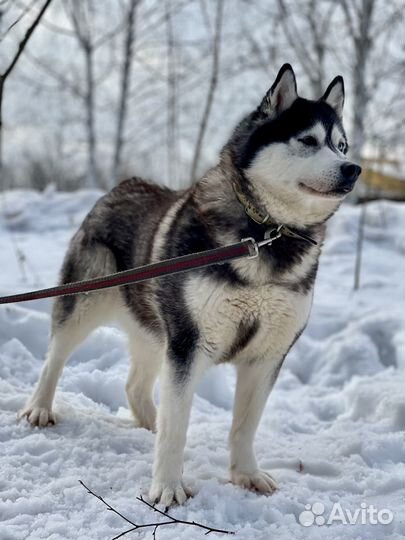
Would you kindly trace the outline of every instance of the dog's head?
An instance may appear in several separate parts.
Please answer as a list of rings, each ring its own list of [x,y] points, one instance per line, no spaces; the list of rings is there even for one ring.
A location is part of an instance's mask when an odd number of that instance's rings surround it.
[[[285,64],[278,74],[275,81],[256,110],[245,118],[236,129],[228,147],[231,151],[232,160],[255,198],[276,221],[299,226],[304,226],[324,221],[334,212],[344,197],[352,190],[361,171],[360,167],[347,159],[348,143],[342,123],[342,116],[344,100],[344,85],[342,77],[337,77],[331,82],[323,96],[316,102],[298,97],[294,71],[289,64]]]

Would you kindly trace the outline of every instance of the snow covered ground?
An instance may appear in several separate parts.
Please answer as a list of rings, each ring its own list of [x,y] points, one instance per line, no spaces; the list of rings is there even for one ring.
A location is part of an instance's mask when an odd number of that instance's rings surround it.
[[[361,289],[356,293],[352,291],[354,259],[359,208],[343,207],[332,222],[324,251],[309,326],[288,357],[267,406],[257,437],[257,451],[261,465],[273,473],[281,488],[269,498],[227,484],[227,436],[231,421],[233,374],[231,368],[217,368],[208,375],[195,398],[186,451],[185,475],[196,494],[185,506],[171,511],[177,517],[235,531],[237,539],[313,540],[404,538],[405,491],[404,448],[405,401],[404,390],[405,344],[404,320],[405,205],[385,202],[369,204],[367,211]],[[24,421],[16,423],[16,411],[23,405],[37,378],[47,346],[50,302],[42,301],[0,308],[0,540],[89,540],[109,540],[129,527],[78,484],[80,479],[132,520],[143,524],[159,518],[136,499],[150,484],[154,435],[133,425],[127,409],[124,390],[128,361],[124,339],[116,328],[99,329],[74,355],[65,369],[57,392],[56,409],[60,423],[48,429],[33,429]],[[0,196],[0,295],[54,284],[68,240],[100,193],[85,191],[74,194],[63,194],[48,190],[44,195],[29,191],[9,192]],[[203,539],[204,531],[178,524],[157,530],[157,539]],[[315,504],[318,525],[303,526],[316,517],[305,506]],[[152,538],[152,531],[127,535],[127,538]],[[344,524],[356,510],[360,513],[355,524]],[[383,513],[372,515],[371,505]]]

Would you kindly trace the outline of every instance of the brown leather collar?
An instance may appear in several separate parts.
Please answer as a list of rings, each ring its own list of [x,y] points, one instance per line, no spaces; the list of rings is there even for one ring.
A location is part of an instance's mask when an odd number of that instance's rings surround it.
[[[278,223],[271,219],[269,213],[266,214],[256,207],[248,197],[238,189],[237,185],[233,182],[233,189],[237,199],[244,209],[249,218],[257,224],[265,226],[267,228],[277,228],[283,235],[304,240],[316,246],[317,242],[309,236],[301,232],[292,229],[286,225]]]

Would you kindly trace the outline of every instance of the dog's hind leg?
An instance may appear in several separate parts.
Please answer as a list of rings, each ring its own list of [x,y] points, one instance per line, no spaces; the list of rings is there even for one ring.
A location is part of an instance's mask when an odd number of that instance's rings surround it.
[[[24,408],[19,413],[19,418],[24,417],[33,425],[44,426],[55,422],[55,417],[52,411],[52,405],[57,383],[66,361],[70,355],[86,338],[93,330],[115,318],[119,304],[119,296],[116,290],[105,291],[57,298],[53,306],[51,338],[46,359],[36,389]],[[81,243],[81,233],[78,233],[72,243],[63,265],[61,279],[62,283],[77,281],[107,274],[116,269],[111,252],[103,248],[89,249]]]
[[[139,426],[152,431],[156,430],[156,408],[153,401],[153,388],[161,366],[164,354],[164,345],[155,340],[151,335],[147,334],[140,330],[133,328],[130,334],[128,331],[129,341],[129,346],[131,358],[131,366],[127,381],[126,388],[127,399],[133,415]]]
[[[51,409],[57,384],[67,359],[71,354],[86,338],[92,331],[105,322],[105,317],[99,317],[104,310],[96,308],[97,302],[89,298],[76,298],[75,308],[70,316],[65,320],[61,321],[55,320],[61,310],[61,305],[65,299],[58,299],[55,304],[53,325],[51,338],[46,359],[41,372],[40,377],[34,392],[24,408],[18,414],[19,418],[26,417],[31,424],[43,427],[49,424],[55,423],[55,416]]]

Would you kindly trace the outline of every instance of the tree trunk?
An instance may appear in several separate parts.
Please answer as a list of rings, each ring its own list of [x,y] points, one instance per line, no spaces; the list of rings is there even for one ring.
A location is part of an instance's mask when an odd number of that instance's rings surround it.
[[[375,0],[362,0],[361,7],[358,18],[358,30],[352,36],[354,48],[355,60],[352,69],[353,91],[353,121],[351,143],[351,156],[354,161],[360,162],[365,139],[365,134],[364,127],[368,103],[370,101],[370,97],[367,91],[367,84],[366,80],[367,66],[372,46],[372,41],[370,35],[371,26],[375,4]]]
[[[366,84],[366,69],[372,45],[370,34],[371,23],[375,2],[375,0],[363,0],[362,4],[361,15],[359,19],[359,32],[357,36],[354,36],[355,56],[355,61],[352,72],[353,82],[353,127],[351,149],[352,158],[356,161],[360,161],[365,140],[365,117],[370,96],[368,94]]]
[[[136,8],[139,0],[131,0],[128,13],[128,18],[124,48],[124,62],[121,77],[120,93],[116,135],[114,149],[112,171],[110,181],[110,187],[112,187],[117,183],[120,171],[122,151],[124,143],[123,139],[126,115],[132,62],[133,49],[135,37]]]
[[[196,180],[198,166],[202,149],[202,145],[211,111],[214,96],[218,81],[219,61],[221,40],[222,24],[223,8],[224,0],[217,0],[217,5],[215,25],[215,31],[213,47],[213,56],[211,76],[209,86],[206,102],[198,134],[192,163],[191,174],[192,181]]]
[[[86,94],[85,98],[86,116],[87,144],[88,149],[87,178],[87,186],[91,188],[99,187],[99,184],[97,170],[96,145],[94,108],[94,88],[93,65],[93,50],[90,45],[84,48],[85,56],[86,78]]]
[[[3,156],[3,127],[2,106],[3,94],[4,84],[4,80],[3,76],[0,76],[0,191],[6,190],[5,179],[4,169]]]
[[[174,188],[178,188],[177,167],[177,88],[176,65],[176,54],[174,41],[172,17],[172,9],[170,0],[166,0],[166,12],[165,16],[166,20],[167,46],[167,111],[167,175],[168,183]]]

